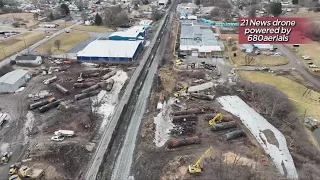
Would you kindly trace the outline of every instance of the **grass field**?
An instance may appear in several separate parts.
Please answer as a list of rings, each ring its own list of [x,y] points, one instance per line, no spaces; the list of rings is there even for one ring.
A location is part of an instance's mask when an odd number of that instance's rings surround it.
[[[272,85],[276,87],[288,96],[296,107],[299,116],[301,119],[304,115],[306,111],[307,116],[311,116],[317,119],[320,119],[320,103],[315,101],[320,99],[320,93],[313,91],[307,96],[303,97],[303,93],[305,92],[307,88],[303,85],[295,81],[291,78],[289,78],[282,76],[278,76],[274,74],[254,71],[239,71],[239,75],[243,78],[253,82],[260,82]],[[298,78],[298,79],[303,80],[302,78],[297,75],[294,76]]]
[[[262,55],[263,54],[254,57],[254,62],[250,65],[255,66],[275,66],[287,64],[289,63],[289,59],[287,57],[281,56],[272,56]],[[232,51],[230,46],[226,44],[225,43],[226,51],[225,49],[226,54],[230,57],[231,62],[235,65],[240,66],[245,66],[246,64],[245,59],[246,53],[242,52],[239,48],[239,46],[238,46],[236,51]],[[233,57],[234,52],[235,53],[238,55],[235,57]]]
[[[111,30],[111,29],[108,28],[104,26],[88,26],[80,25],[75,27],[72,29],[81,31],[94,32],[107,32]]]
[[[288,96],[296,107],[298,115],[300,119],[311,116],[319,120],[320,118],[320,103],[314,101],[320,99],[320,93],[313,91],[307,96],[303,97],[302,95],[307,88],[303,85],[294,81],[290,78],[282,76],[278,76],[274,74],[261,72],[251,71],[238,71],[238,74],[243,78],[253,82],[260,82],[272,85],[276,87]],[[306,128],[305,128],[311,142],[320,150],[320,146],[318,142],[312,132]],[[295,78],[303,80],[297,73],[294,74]]]
[[[24,49],[26,44],[27,48],[28,47],[44,38],[45,38],[45,34],[43,32],[39,32],[33,31],[35,32],[27,32],[23,34],[12,37],[0,42],[0,58],[1,60],[5,58],[5,55],[8,57],[9,56],[15,53]],[[25,44],[24,42],[25,39]]]
[[[305,66],[309,69],[310,73],[311,72],[313,71],[308,67],[307,61],[308,62],[310,61],[303,60],[302,56],[309,56],[312,60],[312,62],[320,67],[320,60],[318,54],[320,51],[320,43],[316,42],[311,43],[313,44],[300,44],[300,47],[296,48],[292,47],[292,45],[287,45],[291,50],[291,51],[295,53],[299,60],[301,60]],[[319,72],[316,74],[320,74]]]
[[[26,24],[28,28],[30,27],[34,27],[39,24],[39,21],[38,20],[34,20],[33,17],[33,13],[10,13],[8,14],[4,14],[0,15],[0,21],[13,21],[14,19],[16,20],[20,20],[25,21]]]
[[[145,10],[145,11],[149,9],[149,5],[140,5],[139,8],[139,10]]]
[[[88,33],[76,31],[72,31],[69,33],[64,33],[59,35],[54,38],[43,44],[34,50],[37,52],[45,54],[49,52],[48,51],[51,47],[52,52],[54,55],[61,54],[67,51],[75,46],[79,43],[83,41],[88,39],[90,36]],[[61,42],[61,46],[58,51],[57,47],[55,47],[54,42],[57,40],[60,40]]]

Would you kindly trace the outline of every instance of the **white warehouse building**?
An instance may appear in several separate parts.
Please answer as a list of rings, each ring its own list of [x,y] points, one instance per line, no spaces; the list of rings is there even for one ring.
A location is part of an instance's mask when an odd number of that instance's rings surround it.
[[[218,40],[218,39],[215,35],[212,30],[211,25],[206,24],[197,22],[198,21],[190,20],[181,20],[181,27],[180,44],[180,48],[179,46],[180,51],[188,55],[199,57],[203,57],[210,56],[220,55],[223,50],[224,52],[224,46],[222,42]]]
[[[25,85],[28,80],[30,80],[30,76],[28,73],[28,71],[19,69],[20,70],[15,70],[8,73],[1,77],[0,78],[0,93],[12,93],[14,92],[24,85]]]

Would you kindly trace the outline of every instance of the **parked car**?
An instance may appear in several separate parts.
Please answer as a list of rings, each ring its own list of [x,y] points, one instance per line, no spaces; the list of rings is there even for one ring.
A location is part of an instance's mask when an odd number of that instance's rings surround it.
[[[64,137],[60,136],[54,136],[50,139],[53,141],[63,141],[64,139]]]
[[[318,68],[318,66],[313,64],[308,66],[311,68]]]
[[[306,64],[313,65],[313,62],[309,62]]]
[[[312,59],[308,56],[303,56],[301,57],[305,60],[310,60]]]

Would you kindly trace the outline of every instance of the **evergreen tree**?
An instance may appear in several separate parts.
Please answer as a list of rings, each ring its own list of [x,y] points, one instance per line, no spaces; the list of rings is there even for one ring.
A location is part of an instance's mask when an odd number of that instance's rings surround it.
[[[97,13],[95,17],[95,24],[99,26],[102,25],[102,17]]]
[[[269,13],[273,15],[274,17],[278,17],[282,12],[282,4],[279,2],[273,2],[269,4]]]

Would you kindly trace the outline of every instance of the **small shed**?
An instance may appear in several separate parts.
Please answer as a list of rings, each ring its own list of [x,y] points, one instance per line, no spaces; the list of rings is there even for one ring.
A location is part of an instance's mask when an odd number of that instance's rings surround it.
[[[22,56],[17,56],[15,60],[16,64],[21,65],[28,65],[37,66],[41,65],[43,61],[42,62],[42,57],[40,56],[28,55],[24,55]]]
[[[20,70],[15,70],[8,73],[1,77],[0,78],[0,93],[12,93],[19,89],[21,87],[26,84],[26,83],[30,78],[30,76],[26,70],[18,69]]]

